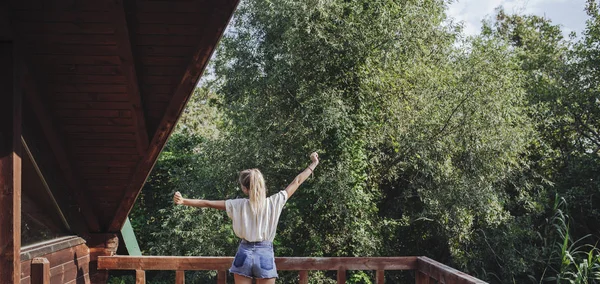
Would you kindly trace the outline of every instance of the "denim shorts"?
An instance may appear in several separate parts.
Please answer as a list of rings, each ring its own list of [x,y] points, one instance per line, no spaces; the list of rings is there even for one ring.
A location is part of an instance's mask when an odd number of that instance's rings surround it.
[[[278,276],[275,264],[273,247],[272,242],[265,241],[261,242],[249,242],[242,240],[239,246],[232,265],[229,270],[230,272],[252,278],[277,278]]]

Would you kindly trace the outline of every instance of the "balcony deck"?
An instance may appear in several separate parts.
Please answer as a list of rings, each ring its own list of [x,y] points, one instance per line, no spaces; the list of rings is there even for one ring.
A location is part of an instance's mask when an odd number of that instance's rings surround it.
[[[299,282],[303,284],[308,283],[308,271],[322,270],[337,271],[337,283],[346,283],[346,270],[369,270],[376,271],[375,283],[379,284],[384,283],[384,275],[386,270],[406,270],[415,271],[417,284],[431,284],[435,283],[458,284],[464,284],[487,283],[483,281],[440,263],[424,256],[409,256],[405,257],[276,257],[276,266],[279,271],[299,271]],[[136,270],[136,283],[145,283],[145,270],[176,270],[176,284],[181,284],[185,282],[184,271],[205,270],[218,270],[217,283],[222,284],[226,283],[226,276],[227,270],[231,265],[234,257],[191,257],[169,256],[101,256],[98,260],[98,269],[113,270]]]

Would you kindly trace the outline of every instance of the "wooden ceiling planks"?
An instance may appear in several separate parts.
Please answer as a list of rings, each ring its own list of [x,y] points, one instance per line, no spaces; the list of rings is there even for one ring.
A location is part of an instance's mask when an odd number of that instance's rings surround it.
[[[60,167],[72,172],[69,182],[70,188],[85,199],[77,202],[81,205],[90,202],[88,218],[97,219],[90,230],[116,232],[122,225],[161,150],[164,145],[237,4],[237,0],[146,1],[142,0],[95,1],[87,0],[12,0],[12,18],[15,24],[14,31],[20,35],[19,44],[27,55],[36,81],[43,85],[43,102],[35,107],[54,125],[43,131],[57,140],[51,142],[53,149],[63,156]]]
[[[212,9],[208,9],[207,4],[204,8],[204,18],[196,16],[196,18],[201,18],[205,27],[212,27],[212,29],[205,28],[203,33],[198,38],[198,45],[183,74],[182,78],[176,87],[168,106],[161,119],[156,131],[153,135],[147,154],[142,159],[138,165],[131,181],[114,215],[114,217],[108,228],[109,232],[115,232],[120,230],[139,193],[139,189],[142,187],[160,152],[164,146],[168,137],[172,131],[199,79],[207,64],[233,13],[238,4],[238,0],[222,0],[218,2],[221,6],[219,7],[214,3]]]

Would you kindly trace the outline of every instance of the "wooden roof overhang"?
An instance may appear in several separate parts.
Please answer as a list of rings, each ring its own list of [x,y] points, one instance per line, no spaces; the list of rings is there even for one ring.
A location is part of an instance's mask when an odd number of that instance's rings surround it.
[[[73,212],[82,216],[83,231],[90,233],[119,232],[157,158],[181,113],[237,5],[238,0],[12,0],[0,6],[0,13],[9,23],[2,23],[2,33],[11,38],[17,48],[18,61],[22,63],[20,79],[24,94],[24,137],[26,132],[49,151],[37,150],[50,153],[47,169],[56,173],[64,183],[64,190],[58,195],[68,195],[65,201]]]

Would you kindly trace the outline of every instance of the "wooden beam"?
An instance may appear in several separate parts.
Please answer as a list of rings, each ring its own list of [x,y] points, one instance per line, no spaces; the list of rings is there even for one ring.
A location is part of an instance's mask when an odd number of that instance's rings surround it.
[[[20,282],[21,269],[20,264],[21,232],[21,144],[22,106],[21,91],[18,86],[19,72],[17,72],[13,42],[0,42],[0,207],[2,211],[0,215],[0,283],[14,284]]]
[[[300,271],[299,272],[299,283],[302,284],[308,284],[308,271],[306,270],[302,270]]]
[[[50,262],[45,258],[39,257],[33,259],[31,263],[31,272],[30,276],[31,280],[31,283],[42,284],[50,284]]]
[[[84,217],[88,228],[90,232],[100,232],[100,227],[96,216],[93,212],[93,208],[81,182],[77,177],[76,171],[71,164],[64,147],[64,143],[60,137],[55,125],[54,120],[46,110],[45,103],[42,99],[39,92],[41,89],[33,79],[33,75],[27,69],[25,72],[23,86],[25,90],[25,95],[42,128],[47,141],[52,151],[63,174],[71,193],[77,201],[79,207],[78,209]]]
[[[275,262],[278,270],[290,270],[294,271],[307,270],[337,270],[341,269],[354,270],[415,270],[417,267],[417,257],[276,257]],[[145,270],[227,270],[231,265],[234,257],[193,257],[171,256],[143,256],[139,257],[129,256],[114,256],[106,257],[100,256],[98,259],[98,269],[117,270],[136,270],[140,269]]]
[[[481,284],[488,283],[481,280],[462,272],[431,259],[426,257],[418,257],[417,261],[418,271],[427,276],[432,278],[437,281],[443,283],[449,283],[472,284]]]
[[[127,19],[127,12],[124,5],[123,0],[109,1],[113,3],[113,22],[115,26],[115,33],[117,49],[117,53],[121,62],[121,68],[126,79],[127,91],[131,105],[131,109],[133,114],[133,122],[136,132],[137,147],[140,155],[142,156],[147,152],[149,141],[148,134],[142,101],[140,91],[135,61],[132,50],[131,38],[129,31],[129,22]]]
[[[219,270],[217,273],[217,284],[226,284],[227,280],[227,271],[223,270]]]
[[[345,268],[341,268],[337,270],[337,283],[340,284],[345,284],[346,282],[346,270]]]
[[[176,273],[176,279],[175,283],[178,284],[185,284],[185,272],[182,270],[177,270]]]
[[[145,276],[145,271],[143,270],[136,270],[136,284],[144,284],[146,283]]]
[[[223,10],[211,12],[212,19],[211,23],[216,23],[219,29],[212,31],[207,31],[204,37],[200,39],[200,43],[172,97],[168,107],[156,130],[145,154],[140,161],[125,193],[116,211],[113,219],[108,229],[109,232],[116,232],[120,230],[149,174],[174,127],[195,87],[227,25],[239,1],[237,0],[223,0],[219,3],[227,2],[223,6]]]
[[[385,271],[383,270],[377,270],[376,273],[376,283],[379,284],[384,284],[385,278]]]

